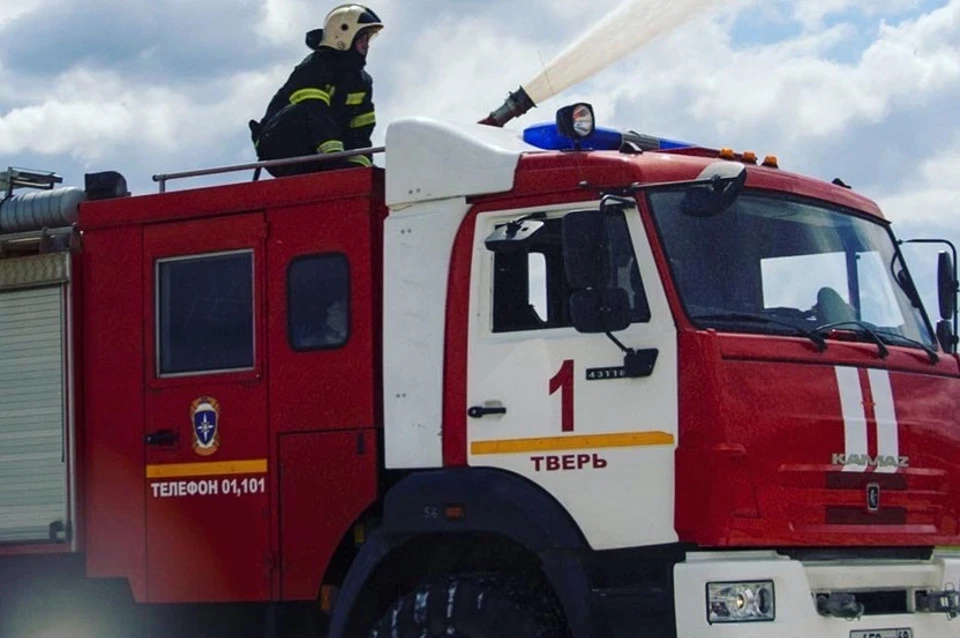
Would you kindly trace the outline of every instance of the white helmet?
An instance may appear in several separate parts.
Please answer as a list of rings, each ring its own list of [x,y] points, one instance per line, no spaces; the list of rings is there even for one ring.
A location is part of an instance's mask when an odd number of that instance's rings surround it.
[[[375,33],[380,31],[384,26],[379,17],[371,9],[359,4],[344,4],[336,7],[326,16],[321,40],[318,45],[341,51],[347,51],[352,47],[355,37],[359,32],[370,29]]]

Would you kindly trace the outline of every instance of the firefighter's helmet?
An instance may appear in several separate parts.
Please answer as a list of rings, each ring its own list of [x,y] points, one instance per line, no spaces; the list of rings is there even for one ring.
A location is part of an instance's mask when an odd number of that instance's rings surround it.
[[[370,9],[362,5],[350,3],[337,6],[326,16],[321,40],[318,45],[341,51],[345,51],[351,48],[358,33],[369,29],[373,35],[380,31],[384,26],[379,17]]]

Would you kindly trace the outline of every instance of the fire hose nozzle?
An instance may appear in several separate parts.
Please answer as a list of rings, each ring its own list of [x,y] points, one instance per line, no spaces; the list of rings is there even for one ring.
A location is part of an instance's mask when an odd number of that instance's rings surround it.
[[[488,117],[478,122],[481,124],[500,127],[513,119],[522,115],[536,106],[523,87],[521,86],[518,90],[511,93],[500,107],[494,111],[490,113]]]

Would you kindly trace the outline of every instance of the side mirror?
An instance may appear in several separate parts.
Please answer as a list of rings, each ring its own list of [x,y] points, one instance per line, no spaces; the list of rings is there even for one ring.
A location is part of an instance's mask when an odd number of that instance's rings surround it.
[[[944,352],[949,353],[956,353],[957,339],[953,332],[952,325],[948,319],[944,319],[936,323],[936,335],[939,343]]]
[[[686,191],[680,205],[681,212],[686,215],[694,217],[712,217],[720,214],[729,209],[740,195],[745,187],[747,174],[746,167],[740,164],[723,162],[719,165],[718,170],[713,176],[708,184],[693,186]]]
[[[610,261],[603,215],[594,210],[568,213],[563,219],[562,235],[565,271],[570,288],[577,290],[581,289],[600,288],[606,286],[610,276]]]
[[[570,302],[571,318],[574,326],[580,333],[614,333],[625,329],[630,326],[629,307],[629,299],[626,291],[618,288],[599,290],[578,290],[571,295]]]
[[[950,255],[946,252],[940,252],[938,259],[938,269],[937,273],[938,285],[938,296],[940,316],[944,320],[949,320],[953,318],[957,311],[957,283],[953,263]]]

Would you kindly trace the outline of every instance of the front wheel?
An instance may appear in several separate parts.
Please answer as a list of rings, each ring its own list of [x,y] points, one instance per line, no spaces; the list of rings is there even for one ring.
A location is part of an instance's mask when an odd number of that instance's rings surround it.
[[[394,602],[369,634],[371,638],[564,638],[568,635],[556,598],[548,591],[540,591],[512,578],[484,575],[462,575],[423,585]]]

